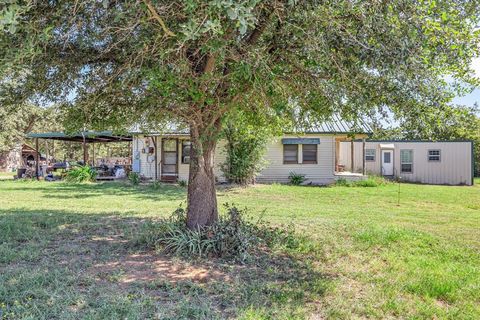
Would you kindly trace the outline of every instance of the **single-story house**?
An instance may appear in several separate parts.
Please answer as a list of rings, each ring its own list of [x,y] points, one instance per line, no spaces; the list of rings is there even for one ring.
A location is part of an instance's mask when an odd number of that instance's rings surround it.
[[[330,184],[340,179],[361,180],[372,174],[385,176],[389,178],[398,178],[404,181],[433,184],[460,185],[473,185],[473,143],[469,141],[383,141],[367,140],[371,133],[370,127],[364,123],[356,124],[334,117],[331,121],[309,126],[309,130],[301,130],[302,133],[286,133],[281,137],[273,139],[268,143],[264,157],[266,164],[257,177],[259,183],[287,183],[291,173],[306,175],[306,183],[317,184]],[[72,135],[61,133],[44,133],[30,134],[29,137],[36,139],[36,146],[40,138],[84,143],[84,161],[88,163],[88,145],[92,143],[125,142],[131,144],[132,170],[147,179],[167,181],[187,181],[189,176],[190,150],[189,132],[172,128],[171,132],[156,133],[133,130],[129,134],[116,135],[111,132],[98,132],[88,131]],[[218,182],[226,182],[221,168],[226,159],[225,141],[220,141],[215,152],[215,174]]]
[[[265,155],[266,165],[257,177],[259,183],[288,182],[290,173],[304,174],[307,179],[306,183],[319,184],[330,184],[339,179],[356,180],[364,179],[370,174],[381,175],[391,178],[399,178],[404,181],[432,184],[473,185],[473,143],[469,141],[432,142],[428,141],[380,141],[366,140],[371,132],[369,125],[362,124],[358,126],[337,118],[336,120],[323,123],[315,126],[301,134],[286,134],[268,143]],[[189,132],[178,132],[166,133],[132,133],[132,170],[147,178],[168,181],[188,180],[190,155]],[[215,157],[215,174],[218,182],[224,182],[225,178],[220,168],[226,159],[225,141],[220,141],[217,147]]]

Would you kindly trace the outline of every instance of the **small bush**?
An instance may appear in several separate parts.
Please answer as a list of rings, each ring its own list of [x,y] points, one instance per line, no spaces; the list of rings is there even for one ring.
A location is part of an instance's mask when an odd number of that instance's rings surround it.
[[[299,185],[303,184],[306,180],[305,175],[302,174],[298,174],[294,172],[291,172],[289,175],[289,180],[291,185]]]
[[[65,176],[65,180],[68,182],[75,183],[79,183],[92,182],[96,180],[97,173],[96,170],[88,166],[82,166],[71,170],[67,172]]]
[[[292,227],[286,229],[274,228],[264,223],[247,221],[245,217],[246,211],[226,204],[227,213],[220,216],[219,221],[213,225],[193,230],[186,228],[186,211],[182,208],[177,209],[170,218],[154,223],[149,222],[144,224],[139,232],[136,232],[135,244],[148,247],[168,253],[188,258],[197,257],[216,257],[243,262],[249,259],[251,255],[259,250],[280,246],[291,249],[299,247],[301,242],[297,238]]]
[[[179,180],[178,183],[179,186],[183,188],[184,188],[188,186],[188,182],[185,180]]]
[[[154,190],[158,190],[160,189],[162,185],[160,181],[156,180],[155,180],[151,183],[150,187]]]
[[[140,175],[138,173],[134,172],[130,172],[128,176],[128,179],[132,185],[136,186],[140,184]]]
[[[351,182],[344,178],[339,178],[341,179],[336,180],[335,185],[338,186],[345,186],[347,187],[351,186]]]

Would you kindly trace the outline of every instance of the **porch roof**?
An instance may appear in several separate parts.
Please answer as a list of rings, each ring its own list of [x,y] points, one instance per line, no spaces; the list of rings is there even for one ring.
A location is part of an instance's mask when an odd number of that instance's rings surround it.
[[[95,142],[105,143],[112,142],[125,142],[132,141],[132,134],[115,134],[111,131],[84,131],[80,132],[71,134],[67,134],[63,132],[56,132],[34,133],[27,134],[27,138],[39,138],[47,140],[55,140],[77,142],[82,142],[84,141],[88,143]]]

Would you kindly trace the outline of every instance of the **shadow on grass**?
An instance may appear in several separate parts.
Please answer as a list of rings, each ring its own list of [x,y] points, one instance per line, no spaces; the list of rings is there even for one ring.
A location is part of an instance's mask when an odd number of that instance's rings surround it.
[[[148,220],[130,216],[126,213],[98,214],[80,214],[64,210],[19,210],[0,210],[0,295],[3,311],[15,318],[30,316],[34,318],[56,318],[60,315],[74,318],[94,315],[98,318],[122,318],[207,319],[241,317],[270,318],[299,318],[306,317],[315,301],[323,296],[330,282],[324,275],[316,271],[313,261],[309,256],[287,254],[282,252],[265,254],[257,257],[249,264],[243,265],[231,264],[217,260],[186,261],[153,252],[140,251],[130,245],[138,225]]]
[[[105,196],[132,196],[137,199],[144,200],[182,200],[186,198],[186,189],[174,185],[163,184],[158,188],[154,188],[148,185],[133,186],[129,184],[121,182],[107,182],[80,184],[73,184],[62,182],[27,182],[19,181],[12,184],[9,188],[10,190],[42,192],[44,198],[55,199],[84,199]]]

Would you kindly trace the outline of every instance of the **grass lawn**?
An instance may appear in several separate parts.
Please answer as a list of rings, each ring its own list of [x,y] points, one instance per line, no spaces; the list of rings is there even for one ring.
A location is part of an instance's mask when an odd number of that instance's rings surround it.
[[[137,187],[116,183],[76,185],[42,182],[0,181],[0,319],[156,319],[214,319],[218,318],[253,319],[347,319],[351,318],[480,319],[480,180],[476,180],[477,185],[472,187],[455,187],[402,184],[400,189],[394,184],[370,188],[352,187],[300,187],[277,185],[260,185],[249,188],[223,189],[219,191],[219,203],[232,203],[248,208],[251,215],[277,225],[294,223],[298,233],[311,239],[302,247],[288,252],[275,252],[267,258],[244,265],[234,265],[214,260],[192,262],[144,251],[131,245],[141,223],[168,215],[185,200],[185,188],[164,185],[159,189],[143,186]]]

